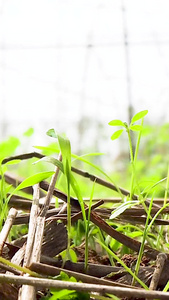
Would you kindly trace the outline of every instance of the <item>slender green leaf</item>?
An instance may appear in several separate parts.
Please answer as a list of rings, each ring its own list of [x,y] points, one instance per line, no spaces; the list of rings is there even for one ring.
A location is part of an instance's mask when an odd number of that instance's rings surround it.
[[[52,148],[51,146],[47,147],[43,146],[34,146],[34,148],[44,151],[47,151],[59,153],[60,151],[58,147],[57,149],[57,144],[55,148],[52,144]],[[100,156],[105,154],[103,153],[98,153],[100,152],[96,153],[98,152],[94,153],[96,152],[92,153],[87,153],[80,156],[78,156],[75,154],[71,153],[71,157],[77,159],[79,159],[79,157],[94,156]]]
[[[62,154],[62,158],[64,170],[64,173],[65,171],[68,176],[69,176],[69,175],[71,171],[71,150],[70,141],[66,138],[62,137],[61,135],[57,135],[60,148]]]
[[[114,133],[111,137],[112,140],[118,139],[121,135],[123,131],[123,129],[121,130],[119,130],[115,132]]]
[[[57,135],[58,140],[62,156],[63,170],[66,177],[67,189],[67,224],[68,236],[67,251],[67,255],[69,255],[69,252],[71,240],[70,236],[71,234],[71,214],[70,195],[70,189],[71,183],[70,185],[71,175],[71,150],[70,141],[66,138],[62,137],[61,135]]]
[[[84,162],[85,163],[86,163],[97,170],[103,175],[112,183],[114,184],[122,199],[124,198],[118,187],[114,181],[100,168],[96,165],[83,158],[82,156],[77,156],[76,154],[77,159],[78,159]]]
[[[80,156],[74,155],[76,154],[71,154],[73,158],[84,157],[85,157],[88,156],[86,157],[91,156],[97,156],[104,155],[104,153],[98,153],[100,152],[96,153],[95,152],[93,153],[87,153]]]
[[[121,126],[125,127],[124,123],[120,120],[113,120],[109,122],[108,125],[113,126]]]
[[[85,240],[85,270],[87,270],[88,262],[88,247],[89,233],[89,229],[90,219],[91,211],[92,201],[94,194],[95,182],[94,180],[93,185],[90,197],[89,205],[88,216],[86,224]]]
[[[132,124],[146,116],[148,112],[148,110],[144,110],[142,111],[141,111],[134,115],[131,121],[131,125]]]
[[[140,125],[130,125],[129,129],[133,131],[141,131],[143,127]]]
[[[84,204],[80,189],[77,183],[77,182],[72,174],[71,175],[70,180],[71,186],[76,196],[77,197],[81,207],[83,218],[86,225],[86,216]]]
[[[133,206],[134,205],[140,204],[137,202],[139,201],[130,201],[126,202],[122,204],[117,208],[113,211],[110,217],[110,219],[114,219],[115,218],[121,214],[127,209]]]
[[[45,161],[51,163],[59,168],[62,173],[64,173],[63,164],[62,162],[57,159],[53,157],[50,157],[46,156],[42,158],[33,164],[39,163],[37,162],[41,161]]]
[[[24,188],[29,187],[27,186],[32,186],[48,178],[54,174],[54,172],[52,171],[47,171],[49,172],[44,172],[38,173],[27,178],[20,184],[19,184],[15,190],[15,192]]]
[[[17,164],[22,160],[18,159],[14,159],[16,160],[7,161],[9,162],[5,163],[5,165],[10,165]]]
[[[79,201],[81,208],[83,216],[83,217],[86,223],[86,217],[84,205],[83,198],[82,198],[80,189],[77,183],[77,182],[72,174],[70,176],[70,183],[73,190],[75,194]],[[45,158],[40,159],[45,161],[51,163],[58,167],[63,174],[64,174],[63,163],[60,161],[52,157],[43,157]]]
[[[51,146],[46,147],[44,146],[34,146],[34,148],[44,151],[55,153],[59,153],[60,151],[58,147],[57,148],[57,143],[55,147],[53,144],[51,148]]]

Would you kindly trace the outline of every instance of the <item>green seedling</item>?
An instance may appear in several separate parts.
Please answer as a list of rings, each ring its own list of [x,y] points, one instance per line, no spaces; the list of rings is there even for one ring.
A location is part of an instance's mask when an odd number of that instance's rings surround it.
[[[114,140],[120,137],[124,130],[125,132],[126,130],[128,137],[130,154],[130,157],[132,168],[131,187],[130,192],[131,190],[130,197],[131,200],[134,193],[134,178],[138,187],[135,171],[136,165],[137,157],[140,143],[141,135],[143,127],[143,121],[148,112],[149,111],[146,110],[142,111],[133,116],[129,125],[125,122],[123,122],[120,120],[113,120],[109,122],[109,125],[112,126],[119,126],[123,128],[121,129],[116,131],[111,137],[112,140]],[[133,148],[131,136],[131,131],[136,131],[139,133],[138,136],[136,146],[135,153],[133,153]],[[135,122],[141,121],[141,124],[135,124]]]

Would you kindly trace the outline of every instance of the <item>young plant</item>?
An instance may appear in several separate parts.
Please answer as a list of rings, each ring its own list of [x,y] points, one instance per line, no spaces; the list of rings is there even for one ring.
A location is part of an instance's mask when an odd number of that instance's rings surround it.
[[[131,186],[130,195],[130,199],[132,199],[134,192],[134,181],[135,179],[137,185],[136,175],[135,173],[137,157],[140,143],[141,135],[143,127],[143,121],[148,112],[149,111],[145,110],[134,115],[129,125],[125,122],[123,122],[120,120],[113,120],[109,122],[109,125],[112,126],[118,126],[122,127],[122,129],[115,131],[111,137],[112,140],[114,140],[120,137],[123,132],[124,131],[128,132],[127,133],[129,144],[130,157],[132,168]],[[131,135],[131,131],[135,131],[139,132],[136,145],[135,152],[133,152],[133,148]],[[141,119],[141,124],[135,124],[138,120],[139,122]]]
[[[57,135],[56,135],[55,131],[52,129],[47,132],[47,134],[52,137],[58,138],[58,140],[62,156],[62,162],[56,159],[51,157],[47,158],[47,160],[57,166],[65,176],[66,177],[67,189],[67,218],[68,238],[68,242],[67,253],[69,253],[70,246],[71,232],[71,214],[70,195],[70,188],[71,186],[79,202],[81,208],[84,221],[86,227],[87,222],[86,218],[85,207],[82,196],[81,195],[80,189],[71,171],[71,150],[70,141],[66,138],[61,137],[63,136]]]

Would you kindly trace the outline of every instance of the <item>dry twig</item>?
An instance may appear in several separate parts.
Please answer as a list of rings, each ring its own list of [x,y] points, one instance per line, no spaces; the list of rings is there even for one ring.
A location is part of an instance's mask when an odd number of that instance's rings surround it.
[[[14,222],[14,220],[17,214],[17,210],[13,208],[12,207],[9,211],[7,218],[0,234],[0,255],[2,255],[2,252],[4,244],[9,234],[11,228]]]
[[[46,279],[30,277],[24,277],[11,275],[9,276],[1,274],[0,275],[0,282],[3,283],[10,283],[18,285],[23,284],[31,285],[36,287],[49,288],[54,288],[59,289],[57,288],[65,289],[88,292],[90,293],[93,292],[97,292],[103,294],[107,293],[118,296],[119,297],[124,297],[124,295],[127,297],[133,297],[142,298],[153,299],[168,300],[169,298],[169,292],[153,291],[145,290],[141,289],[137,289],[118,287],[111,286],[105,285],[89,284],[85,283],[73,282],[67,282],[58,280]]]
[[[159,254],[158,255],[156,261],[156,267],[153,274],[150,284],[149,289],[151,290],[155,290],[157,287],[160,279],[161,273],[162,273],[165,262],[167,259],[167,255],[165,253],[161,253]]]

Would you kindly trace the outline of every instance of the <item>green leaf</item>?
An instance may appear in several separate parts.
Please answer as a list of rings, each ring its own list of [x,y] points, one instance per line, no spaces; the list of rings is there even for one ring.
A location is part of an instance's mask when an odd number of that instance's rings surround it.
[[[62,173],[64,173],[63,164],[62,162],[55,158],[51,157],[44,157],[42,158],[33,164],[39,163],[38,162],[43,160],[44,161],[51,163],[59,168]]]
[[[57,135],[60,148],[62,154],[62,158],[64,170],[66,176],[70,176],[69,175],[71,171],[71,150],[70,141],[66,138],[62,137],[61,135]]]
[[[95,153],[87,153],[80,156],[79,157],[93,156],[98,156],[103,155],[105,154],[100,152],[99,154],[99,152],[97,153],[93,152]],[[77,158],[77,155],[73,154],[71,154],[73,158]]]
[[[17,164],[22,160],[18,159],[14,159],[16,160],[7,161],[9,162],[5,163],[5,165],[10,165]]]
[[[82,212],[85,223],[86,223],[86,215],[85,211],[84,204],[80,189],[78,185],[76,180],[72,174],[70,172],[69,181],[69,182],[75,194],[79,201],[79,203],[81,207]],[[53,164],[58,167],[63,174],[65,174],[64,172],[63,163],[60,161],[52,157],[45,157],[41,159],[39,159]]]
[[[131,125],[132,124],[146,116],[148,112],[148,110],[144,110],[142,111],[141,111],[134,115],[131,121]]]
[[[111,137],[112,140],[118,139],[121,135],[123,131],[123,129],[119,130],[115,132],[114,133]]]
[[[57,138],[59,143],[60,148],[62,156],[63,166],[65,176],[66,174],[67,180],[70,175],[71,169],[71,150],[70,141],[66,138],[65,138],[60,135],[56,134],[54,129],[50,129],[47,131],[47,135],[51,137]]]
[[[108,125],[113,126],[121,126],[125,127],[124,123],[120,120],[113,120],[109,122]]]
[[[45,133],[49,136],[52,137],[57,138],[57,134],[56,134],[54,129],[50,129]]]
[[[71,256],[71,261],[75,263],[77,263],[77,257],[76,252],[72,249],[70,249],[69,252],[70,258]]]
[[[29,187],[27,186],[32,186],[46,179],[54,174],[54,172],[49,171],[47,172],[42,172],[31,176],[27,178],[20,184],[19,184],[15,190],[15,192],[24,188]]]
[[[124,203],[117,208],[113,211],[110,217],[110,219],[113,219],[117,217],[121,214],[127,209],[133,206],[134,205],[138,204],[138,202],[136,201],[128,201]]]
[[[54,147],[54,144],[51,148],[51,146],[44,147],[46,146],[35,146],[33,147],[39,150],[41,150],[45,152],[55,153],[59,153],[60,151],[58,147],[57,148],[57,143]]]
[[[75,293],[74,289],[73,291],[71,290],[63,289],[59,291],[54,291],[53,289],[53,296],[49,299],[51,300],[66,299],[72,299],[69,297],[70,298],[66,297]]]
[[[20,140],[17,138],[12,136],[7,139],[7,140],[2,142],[1,144],[0,142],[0,160],[2,160],[7,157],[13,155],[13,154],[17,148],[20,144]]]
[[[23,135],[29,137],[33,135],[34,131],[34,130],[31,126],[28,130],[23,133]]]
[[[75,194],[78,199],[79,203],[81,207],[83,218],[86,225],[86,215],[85,210],[84,203],[81,193],[81,191],[78,185],[76,180],[72,174],[71,173],[70,182],[71,186]]]
[[[128,128],[133,131],[141,131],[143,127],[144,126],[138,125],[132,125]]]

